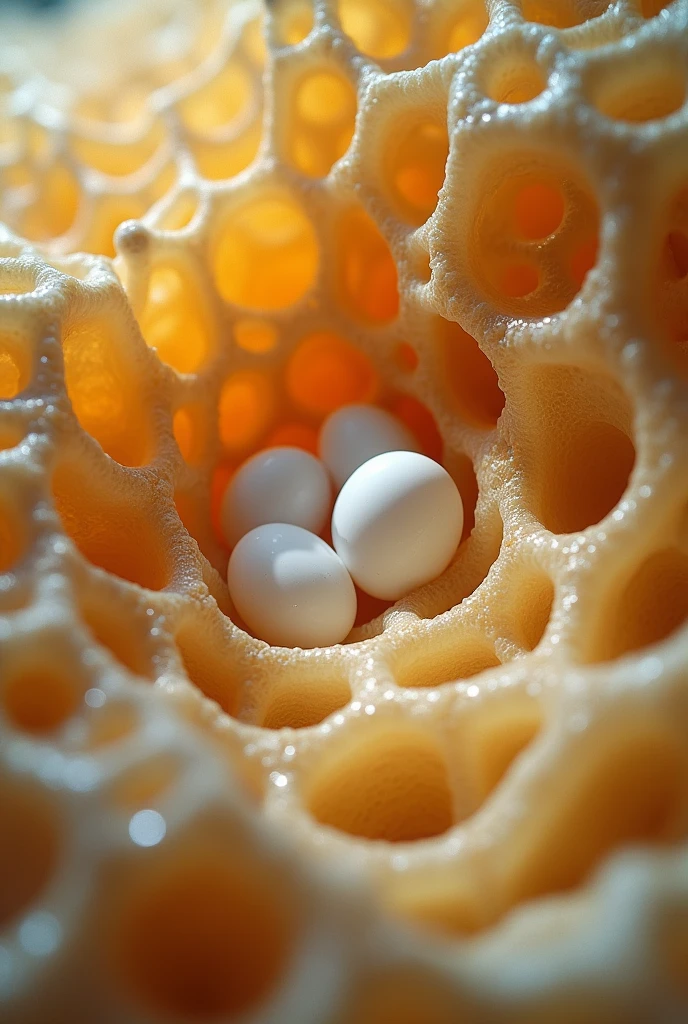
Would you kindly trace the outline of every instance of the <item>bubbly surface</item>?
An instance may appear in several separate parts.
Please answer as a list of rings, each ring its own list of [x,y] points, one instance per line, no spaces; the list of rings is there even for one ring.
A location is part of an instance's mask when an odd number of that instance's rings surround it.
[[[684,1020],[688,1001],[688,626],[688,0],[242,0],[107,0],[70,7],[53,25],[3,16],[0,37],[0,373],[0,1018],[19,1024],[176,1024],[211,1020],[295,1024],[605,1024]],[[359,596],[359,618],[342,646],[288,652],[249,637],[228,595],[220,506],[227,483],[243,460],[270,444],[315,449],[323,418],[350,402],[369,402],[397,416],[458,484],[465,512],[462,544],[443,575],[394,604]]]

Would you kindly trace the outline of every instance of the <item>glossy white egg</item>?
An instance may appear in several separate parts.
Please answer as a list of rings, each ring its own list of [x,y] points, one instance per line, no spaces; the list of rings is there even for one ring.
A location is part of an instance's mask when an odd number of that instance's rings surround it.
[[[310,453],[296,447],[274,447],[259,452],[244,463],[232,478],[224,494],[221,509],[221,524],[228,544],[233,547],[241,537],[256,527],[268,523],[280,522],[299,526],[314,533],[320,533],[326,523],[331,506],[331,485],[324,464]]]
[[[354,580],[365,593],[382,599],[395,600],[440,575],[449,564],[460,541],[463,525],[463,504],[456,485],[444,468],[425,456],[414,452],[394,451],[377,456],[360,466],[345,483],[335,503],[332,519],[332,535],[334,547]]]
[[[324,421],[319,437],[319,455],[329,470],[338,489],[359,466],[374,457],[385,452],[399,450],[418,451],[419,447],[413,435],[401,421],[389,413],[372,405],[350,404],[337,410]]]
[[[335,551],[315,534],[290,524],[273,523],[259,526],[242,537],[232,552],[228,567],[228,585],[231,598],[250,631],[259,638],[277,646],[309,648],[336,644],[344,640],[354,624],[357,604],[355,589],[349,574]]]

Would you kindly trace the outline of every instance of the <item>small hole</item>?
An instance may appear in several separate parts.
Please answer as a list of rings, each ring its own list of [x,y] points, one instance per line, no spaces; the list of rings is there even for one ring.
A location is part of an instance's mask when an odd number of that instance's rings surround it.
[[[479,637],[471,635],[462,635],[454,633],[451,637],[437,637],[428,645],[423,645],[422,652],[415,643],[404,652],[400,649],[394,656],[394,675],[399,686],[414,688],[434,687],[471,677],[485,670],[501,665],[491,645]]]
[[[535,181],[522,188],[516,195],[514,205],[515,230],[524,238],[530,240],[539,240],[553,234],[561,224],[565,211],[564,198],[560,190],[546,183]]]
[[[385,402],[385,407],[408,427],[417,439],[424,454],[436,461],[441,461],[444,445],[434,417],[428,408],[412,395],[398,394],[389,397]]]
[[[173,433],[181,454],[185,461],[192,465],[198,465],[203,463],[208,443],[208,430],[206,420],[207,411],[204,403],[192,403],[178,409],[173,416]]]
[[[436,324],[444,373],[442,375],[462,417],[468,422],[481,428],[492,428],[497,422],[504,405],[504,395],[499,386],[497,375],[488,359],[480,349],[475,339],[457,324],[438,317]]]
[[[254,87],[248,71],[236,61],[229,61],[213,79],[184,98],[179,105],[179,110],[184,122],[192,131],[203,134],[207,134],[230,123],[252,103]]]
[[[114,926],[105,933],[112,936],[113,969],[129,988],[142,1013],[205,1021],[243,1015],[267,998],[287,963],[293,923],[284,883],[251,851],[247,851],[232,834],[227,842],[199,841],[185,848],[171,850],[145,862],[140,871],[113,895]]]
[[[327,174],[332,166],[348,149],[354,132],[357,103],[356,90],[342,74],[322,70],[310,74],[300,82],[296,89],[294,99],[294,110],[289,128],[289,149],[291,161],[297,169],[312,177],[321,177]]]
[[[79,703],[80,691],[75,680],[55,671],[40,669],[21,672],[7,679],[3,685],[2,700],[5,714],[15,727],[26,732],[39,735],[48,734],[60,728],[76,711]]]
[[[219,417],[219,433],[222,444],[230,451],[239,453],[244,451],[257,442],[273,421],[276,410],[276,397],[273,382],[269,377],[258,371],[247,370],[236,372],[228,378],[221,390],[218,413]]]
[[[539,282],[539,276],[537,268],[531,264],[521,262],[508,265],[503,269],[501,277],[501,290],[506,298],[521,298],[529,296],[537,290]]]
[[[234,324],[234,335],[237,345],[245,351],[257,354],[262,354],[272,351],[278,343],[278,332],[274,325],[265,320],[254,318],[245,318]]]
[[[536,64],[530,59],[523,57],[516,59],[510,59],[490,68],[486,91],[487,95],[497,103],[516,105],[531,101],[543,92],[547,84],[545,77]]]
[[[0,424],[0,451],[8,450],[20,444],[25,436],[25,430],[17,423],[5,422]]]
[[[512,621],[517,640],[524,649],[530,651],[536,648],[543,636],[550,618],[554,597],[554,588],[550,578],[542,573],[532,573],[522,570],[517,574],[505,603],[508,609],[507,613]]]
[[[128,337],[113,325],[100,321],[82,321],[68,330],[63,342],[65,381],[72,408],[83,429],[93,436],[107,454],[123,465],[140,466],[149,460],[153,443],[152,428],[141,382],[141,366]]]
[[[297,422],[286,422],[275,428],[267,437],[265,443],[265,448],[286,446],[299,448],[317,455],[318,445],[318,432],[315,428],[308,424]]]
[[[313,18],[312,3],[308,0],[292,0],[292,3],[281,3],[273,14],[275,35],[279,45],[296,45],[309,35],[313,27]]]
[[[306,412],[316,416],[324,416],[346,404],[371,401],[377,389],[377,377],[368,357],[339,336],[329,332],[320,332],[308,336],[300,343],[290,358],[286,370],[286,387],[291,399]]]
[[[338,296],[340,305],[358,319],[371,324],[381,324],[391,321],[397,315],[399,302],[396,266],[388,246],[372,220],[360,209],[352,209],[340,220],[339,235],[336,248]]]
[[[90,594],[88,601],[83,601],[80,609],[81,617],[98,644],[107,649],[113,658],[134,674],[144,677],[151,676],[151,664],[145,649],[148,626],[142,627],[123,605]]]
[[[648,66],[636,60],[623,69],[615,68],[607,81],[599,82],[595,94],[595,104],[601,113],[612,119],[632,123],[642,123],[662,119],[677,111],[684,103],[686,92],[684,68],[656,64]]]
[[[0,400],[7,400],[13,398],[27,387],[30,379],[30,363],[28,347],[23,348],[20,356],[16,344],[11,343],[0,335]]]
[[[598,618],[599,625],[586,661],[607,661],[662,641],[679,629],[688,617],[688,556],[676,548],[667,548],[652,555],[641,564],[626,583],[620,595],[616,592],[607,609]]]
[[[520,423],[528,422],[528,431],[518,431],[515,448],[522,465],[530,496],[531,507],[544,526],[556,533],[578,532],[601,521],[616,505],[625,491],[635,460],[635,450],[629,434],[632,422],[632,411],[627,398],[613,379],[572,366],[541,366],[530,371],[524,379]]]
[[[135,710],[132,706],[121,701],[109,701],[103,707],[91,710],[87,718],[87,734],[84,744],[84,748],[90,751],[95,751],[114,743],[118,743],[133,735],[139,726],[139,722]]]
[[[215,248],[214,265],[218,289],[225,300],[250,309],[273,310],[286,308],[301,299],[314,283],[318,266],[318,245],[313,227],[299,206],[288,197],[266,197],[252,200],[235,209],[226,220]]]
[[[309,786],[308,807],[317,821],[351,835],[368,839],[395,842],[413,841],[438,835],[450,828],[453,822],[452,799],[445,761],[432,735],[405,725],[376,728],[349,741],[346,746],[331,752],[316,769]]]
[[[93,564],[114,575],[151,590],[160,590],[168,584],[169,574],[158,518],[150,507],[138,502],[102,474],[85,472],[72,460],[57,467],[52,480],[55,503],[65,530],[85,558]]]
[[[573,250],[570,263],[571,277],[576,289],[580,290],[589,272],[594,267],[597,260],[598,250],[598,241],[596,237],[592,237],[583,241],[578,247]]]
[[[257,117],[255,121],[241,133],[232,136],[230,141],[209,138],[205,139],[199,136],[191,140],[189,144],[199,172],[204,178],[211,180],[225,180],[238,174],[252,163],[257,153],[261,137],[261,118]]]
[[[309,679],[303,672],[299,679],[288,678],[273,679],[269,686],[266,700],[259,717],[259,724],[268,729],[295,728],[303,728],[316,725],[346,705],[351,698],[350,687],[344,678],[319,675]]]
[[[396,56],[405,50],[410,40],[411,32],[410,6],[403,0],[339,0],[338,8],[343,31],[349,35],[356,46],[361,52],[377,59],[386,59]]]
[[[148,345],[154,349],[161,360],[180,373],[189,374],[197,372],[208,359],[211,347],[211,332],[210,319],[203,308],[201,300],[188,276],[171,267],[160,267],[153,271],[150,278],[147,302],[140,319],[141,330]]]
[[[27,783],[13,783],[6,777],[0,783],[0,829],[3,838],[0,844],[0,875],[5,881],[0,887],[0,927],[4,928],[28,908],[48,885],[57,866],[60,841],[58,815],[42,791]]]
[[[522,0],[522,8],[524,19],[528,21],[563,29],[575,26],[601,14],[610,6],[610,0],[593,0],[594,3],[580,4],[584,11],[579,11],[579,4],[574,0]]]
[[[390,183],[395,204],[404,218],[414,225],[422,224],[434,211],[443,182],[448,151],[448,138],[446,124],[434,119],[422,119],[400,134],[397,117],[391,137],[387,144],[385,158],[387,179]]]
[[[412,373],[417,367],[419,362],[419,358],[415,349],[409,344],[405,342],[401,342],[396,347],[394,351],[394,359],[397,366],[403,373]]]
[[[187,675],[192,683],[205,695],[216,702],[230,715],[236,715],[240,693],[240,682],[237,670],[232,664],[227,651],[227,642],[221,621],[217,619],[189,621],[180,627],[176,635],[176,644]]]

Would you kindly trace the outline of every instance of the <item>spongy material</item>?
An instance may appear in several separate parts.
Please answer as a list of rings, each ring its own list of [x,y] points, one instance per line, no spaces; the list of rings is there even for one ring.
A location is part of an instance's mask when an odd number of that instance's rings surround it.
[[[308,1024],[563,1024],[682,1020],[688,1003],[688,628],[688,363],[688,2],[651,0],[336,0],[214,3],[118,2],[76,9],[48,29],[18,21],[2,23],[2,233],[0,269],[0,1017],[16,1024],[145,1024],[213,1019]],[[228,599],[217,515],[222,490],[243,458],[269,444],[313,446],[321,419],[346,401],[391,409],[455,478],[467,512],[463,543],[443,576],[390,607],[361,598],[358,623],[344,646],[305,652],[268,647],[245,632]]]

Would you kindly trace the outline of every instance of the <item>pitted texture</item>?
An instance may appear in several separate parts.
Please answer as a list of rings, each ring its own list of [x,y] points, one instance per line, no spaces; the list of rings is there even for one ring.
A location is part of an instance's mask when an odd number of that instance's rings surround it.
[[[558,1024],[680,1021],[688,1008],[688,444],[688,2],[649,0],[338,0],[207,3],[164,1],[75,8],[56,28],[2,23],[0,337],[0,1016],[17,1024],[120,1024],[237,1019],[285,1024]],[[313,445],[322,417],[347,401],[374,401],[402,418],[456,479],[467,512],[464,539],[450,568],[437,580],[390,607],[366,598],[347,644],[309,652],[271,648],[244,632],[227,594],[217,512],[221,491],[242,459],[270,443]]]

